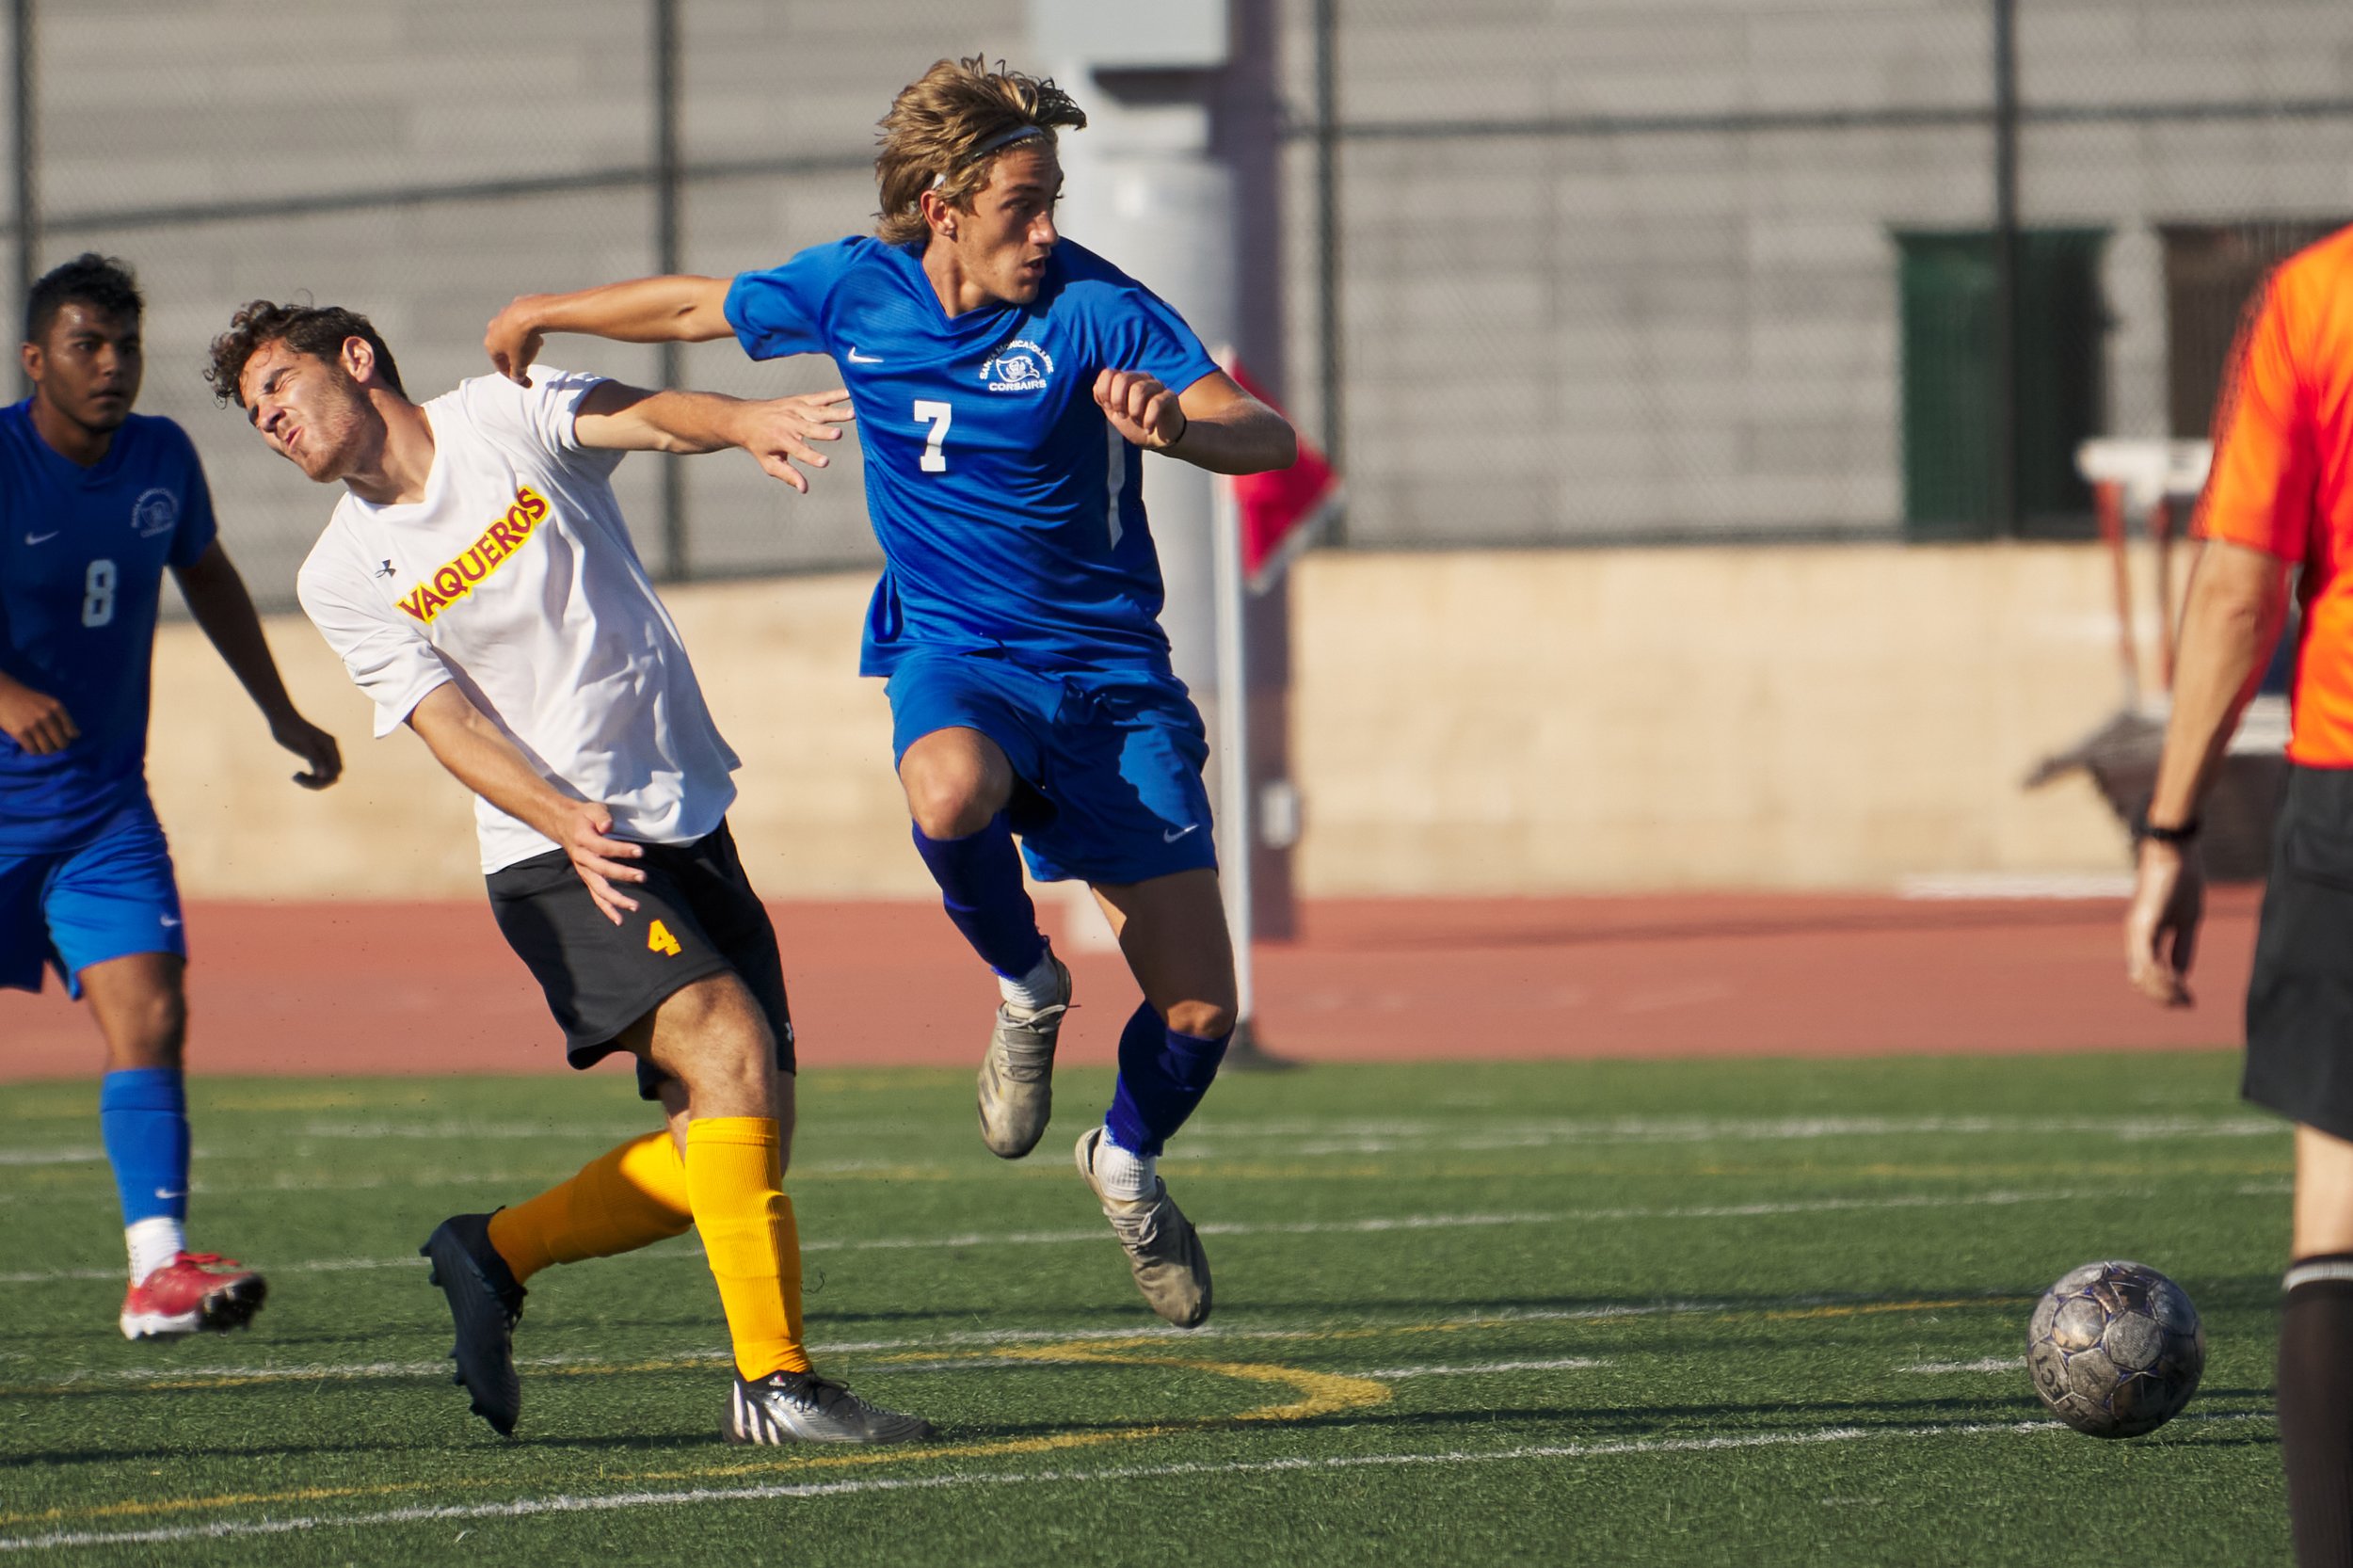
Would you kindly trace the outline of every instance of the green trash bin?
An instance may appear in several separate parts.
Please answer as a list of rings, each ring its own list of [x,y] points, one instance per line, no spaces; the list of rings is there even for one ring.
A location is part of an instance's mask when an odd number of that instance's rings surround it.
[[[1992,231],[1898,231],[1902,393],[1901,451],[1906,536],[1926,540],[1987,538],[2000,531],[1996,406],[1998,374],[1995,245]],[[2108,229],[2022,230],[2017,242],[2019,335],[2017,373],[2018,500],[2022,533],[2031,536],[2082,536],[2092,529],[2090,493],[2074,471],[2075,447],[2102,430],[2105,419],[2105,336],[2108,323],[2099,276]]]

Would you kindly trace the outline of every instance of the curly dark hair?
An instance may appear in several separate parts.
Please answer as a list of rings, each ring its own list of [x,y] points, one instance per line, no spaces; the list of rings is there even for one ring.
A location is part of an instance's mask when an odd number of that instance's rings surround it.
[[[212,340],[205,376],[218,403],[244,406],[238,382],[249,359],[268,343],[282,343],[292,349],[336,364],[344,343],[355,336],[372,346],[378,373],[394,392],[407,396],[392,352],[365,315],[343,308],[254,300],[236,310],[228,330]]]
[[[85,304],[111,317],[139,321],[143,313],[143,300],[132,268],[120,259],[88,251],[49,271],[33,284],[25,298],[25,343],[42,344],[61,309],[68,303]]]

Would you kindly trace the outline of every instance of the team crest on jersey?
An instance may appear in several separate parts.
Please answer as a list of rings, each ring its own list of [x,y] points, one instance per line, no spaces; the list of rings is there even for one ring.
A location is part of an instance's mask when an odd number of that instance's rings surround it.
[[[178,497],[167,488],[148,488],[136,500],[132,509],[131,523],[137,536],[143,538],[153,537],[172,532],[179,516]]]
[[[1000,344],[980,369],[979,378],[989,391],[996,392],[1040,391],[1045,389],[1054,367],[1050,357],[1039,344],[1017,337]]]

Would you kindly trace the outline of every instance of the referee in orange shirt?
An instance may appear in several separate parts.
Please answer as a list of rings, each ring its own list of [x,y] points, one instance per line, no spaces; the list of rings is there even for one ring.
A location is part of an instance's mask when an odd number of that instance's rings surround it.
[[[2192,525],[2204,542],[2187,595],[2170,720],[2154,789],[2140,830],[2137,888],[2125,924],[2131,983],[2160,1005],[2189,1006],[2186,978],[2202,907],[2202,876],[2195,851],[2199,804],[2281,631],[2295,570],[2305,615],[2294,680],[2290,778],[2277,830],[2248,1002],[2244,1096],[2296,1123],[2292,1258],[2285,1279],[2276,1400],[2298,1563],[2353,1565],[2353,571],[2346,570],[2353,547],[2353,229],[2344,230],[2281,264],[2252,303],[2222,390],[2213,470]]]

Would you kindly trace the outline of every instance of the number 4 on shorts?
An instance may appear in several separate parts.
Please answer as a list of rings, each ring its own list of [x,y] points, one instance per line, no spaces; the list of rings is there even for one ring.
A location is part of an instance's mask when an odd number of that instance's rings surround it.
[[[680,955],[681,949],[680,942],[662,920],[658,919],[652,922],[648,933],[648,947],[649,951],[672,956]]]

